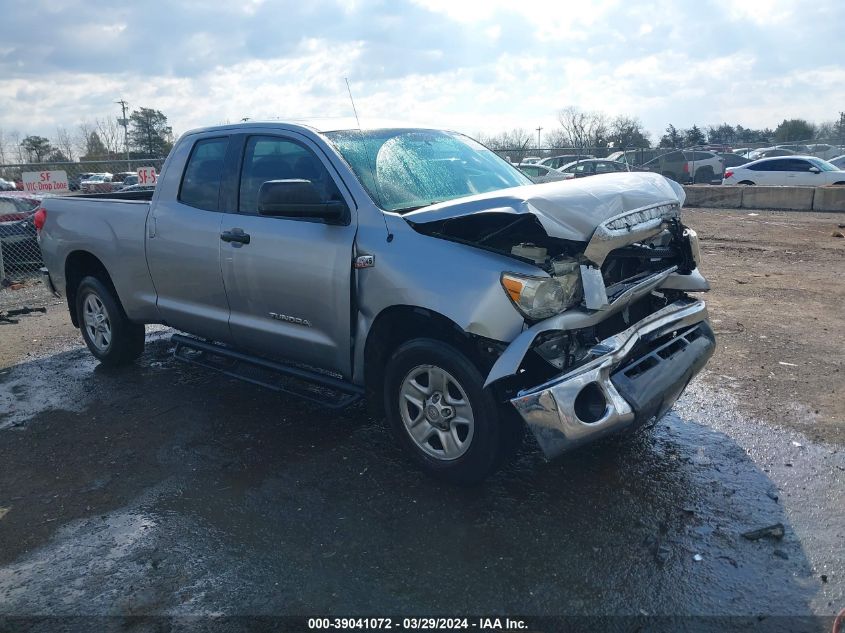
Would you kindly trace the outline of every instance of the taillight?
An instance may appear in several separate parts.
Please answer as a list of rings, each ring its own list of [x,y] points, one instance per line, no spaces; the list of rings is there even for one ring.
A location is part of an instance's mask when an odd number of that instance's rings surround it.
[[[723,177],[726,179],[730,178],[733,176],[734,172],[731,170],[725,170],[724,175]]]
[[[46,211],[43,207],[39,207],[35,212],[33,218],[33,223],[37,231],[40,232],[45,224],[47,215]]]
[[[686,162],[684,162],[683,167],[683,172],[685,173],[689,173],[689,164]]]

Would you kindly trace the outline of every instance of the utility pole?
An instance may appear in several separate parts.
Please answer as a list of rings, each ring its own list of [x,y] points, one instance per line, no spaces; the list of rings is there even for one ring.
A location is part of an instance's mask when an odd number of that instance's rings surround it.
[[[537,149],[539,150],[541,147],[541,131],[543,128],[538,126],[538,128],[536,128],[536,130],[538,134]]]
[[[129,168],[129,161],[128,128],[128,120],[126,115],[126,111],[128,104],[125,100],[122,99],[114,103],[121,105],[122,111],[122,118],[118,120],[119,124],[124,127],[124,139],[125,149],[127,164],[127,171]]]

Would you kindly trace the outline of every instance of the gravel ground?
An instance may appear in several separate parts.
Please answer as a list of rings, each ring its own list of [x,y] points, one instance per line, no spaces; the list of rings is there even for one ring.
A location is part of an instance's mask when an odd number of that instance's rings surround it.
[[[463,489],[436,484],[410,467],[380,424],[356,408],[337,414],[174,361],[166,329],[150,329],[145,355],[134,366],[111,372],[95,364],[59,304],[0,329],[0,616],[65,615],[366,615],[457,614],[734,616],[713,629],[826,631],[845,600],[845,451],[842,447],[841,354],[830,341],[842,329],[842,241],[829,236],[838,216],[692,211],[686,219],[703,236],[712,317],[720,333],[718,353],[671,413],[650,429],[605,441],[548,464],[530,441],[512,465],[479,488]],[[783,539],[746,540],[743,531],[783,523]],[[700,628],[701,620],[689,621],[679,628]],[[781,619],[812,614],[826,619]]]

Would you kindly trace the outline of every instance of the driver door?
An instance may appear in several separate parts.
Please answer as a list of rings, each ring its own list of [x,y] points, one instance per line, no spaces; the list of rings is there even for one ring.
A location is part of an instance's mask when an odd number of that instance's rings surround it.
[[[243,153],[237,194],[231,197],[231,207],[223,216],[221,232],[244,237],[221,244],[221,267],[230,309],[230,328],[235,344],[262,355],[298,361],[340,373],[347,378],[351,373],[351,301],[352,257],[356,228],[356,215],[351,199],[327,167],[319,149],[304,138],[277,132],[247,136],[243,141]],[[330,224],[318,219],[260,216],[257,206],[259,188],[265,181],[303,178],[314,183],[324,201],[342,200],[350,207],[351,221],[343,225]]]

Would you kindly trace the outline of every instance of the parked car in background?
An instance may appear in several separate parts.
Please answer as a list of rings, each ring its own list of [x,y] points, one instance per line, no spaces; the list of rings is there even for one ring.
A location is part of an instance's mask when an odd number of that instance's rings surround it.
[[[742,156],[732,153],[723,153],[718,155],[723,159],[723,164],[726,169],[730,167],[734,167],[746,164],[752,161],[746,157]]]
[[[830,185],[845,185],[845,172],[825,160],[816,157],[794,155],[796,156],[765,158],[737,167],[726,170],[723,179],[723,184],[764,185],[819,186]]]
[[[811,154],[810,149],[807,145],[803,144],[791,143],[793,144],[781,144],[774,146],[777,149],[783,149],[791,151],[795,154],[807,155]]]
[[[137,185],[139,181],[139,177],[135,172],[125,176],[121,183],[113,188],[114,191],[122,191],[129,187],[133,185]]]
[[[525,165],[536,164],[540,162],[542,160],[541,157],[525,157],[519,164],[518,162],[518,166]]]
[[[845,170],[845,154],[844,154],[831,159],[827,162],[829,162],[841,170]]]
[[[0,245],[2,245],[3,265],[7,275],[11,271],[41,266],[42,264],[33,217],[41,202],[41,198],[37,196],[0,193]]]
[[[731,153],[742,156],[747,156],[747,154],[755,150],[752,148],[735,148]]]
[[[843,149],[844,148],[824,143],[812,144],[808,146],[809,149],[808,154],[827,160],[837,157],[843,153]]]
[[[746,157],[752,160],[756,160],[761,158],[776,157],[793,155],[797,153],[790,149],[774,147],[770,147],[768,148],[763,148],[754,150],[746,155]]]
[[[723,160],[720,156],[712,152],[695,150],[683,150],[670,152],[660,156],[644,164],[641,169],[658,173],[670,179],[683,184],[692,182],[699,183],[709,183],[717,179],[721,179],[724,171]]]
[[[120,193],[133,192],[146,192],[155,190],[155,185],[133,184],[120,189]]]
[[[631,171],[630,166],[625,163],[613,161],[606,159],[585,159],[571,163],[560,168],[559,171],[564,174],[570,174],[577,178],[585,177],[603,173],[609,173]]]
[[[0,178],[0,191],[16,191],[16,186],[14,182]]]
[[[626,163],[635,166],[639,166],[660,156],[675,150],[664,148],[640,148],[614,152],[607,156],[607,160]]]
[[[135,184],[137,181],[137,173],[128,171],[126,172],[120,172],[112,175],[112,191],[119,191],[124,185],[129,184]],[[126,183],[126,180],[133,178],[136,180],[134,182]]]
[[[539,164],[547,166],[556,169],[575,161],[583,159],[594,158],[594,155],[582,154],[566,154],[547,158],[542,160]]]
[[[112,192],[112,174],[108,173],[98,173],[90,175],[87,179],[80,182],[80,190],[84,193],[97,193]]]
[[[544,165],[532,164],[521,164],[518,168],[535,183],[539,183],[550,182],[569,179],[566,175],[557,170]]]
[[[94,175],[94,172],[82,172],[74,176],[68,175],[68,187],[70,191],[80,191],[82,182],[87,180]]]

